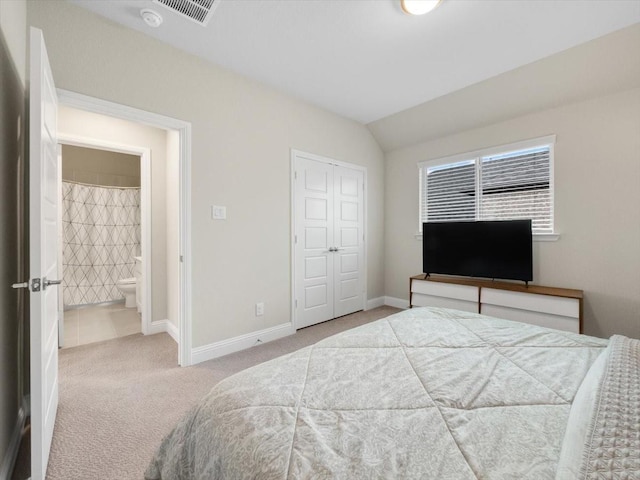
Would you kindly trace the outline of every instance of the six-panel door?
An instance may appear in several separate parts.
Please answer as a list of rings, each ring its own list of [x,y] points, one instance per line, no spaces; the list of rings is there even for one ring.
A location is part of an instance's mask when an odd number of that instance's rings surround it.
[[[332,164],[297,155],[295,159],[294,215],[295,231],[294,277],[295,287],[295,327],[301,328],[363,309],[364,235],[364,192],[362,171]]]

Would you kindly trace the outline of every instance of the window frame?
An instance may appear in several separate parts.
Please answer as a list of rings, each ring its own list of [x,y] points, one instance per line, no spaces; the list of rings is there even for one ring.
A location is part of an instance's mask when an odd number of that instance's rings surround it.
[[[418,197],[418,230],[415,237],[422,240],[422,232],[423,178],[423,169],[468,161],[475,161],[476,171],[480,170],[480,165],[483,157],[509,154],[524,150],[545,147],[549,147],[549,188],[551,195],[551,205],[552,233],[533,233],[533,241],[554,241],[559,239],[561,235],[556,231],[555,218],[555,184],[554,165],[556,134],[487,148],[424,161],[418,162],[419,193]],[[481,175],[476,175],[476,192],[480,187]],[[476,205],[476,221],[478,216],[479,205]]]

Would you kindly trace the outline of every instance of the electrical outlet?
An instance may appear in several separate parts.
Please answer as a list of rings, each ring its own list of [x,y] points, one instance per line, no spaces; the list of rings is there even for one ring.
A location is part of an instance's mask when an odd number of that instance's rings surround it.
[[[255,306],[256,316],[260,316],[264,315],[264,303],[262,302],[258,303],[257,302]]]

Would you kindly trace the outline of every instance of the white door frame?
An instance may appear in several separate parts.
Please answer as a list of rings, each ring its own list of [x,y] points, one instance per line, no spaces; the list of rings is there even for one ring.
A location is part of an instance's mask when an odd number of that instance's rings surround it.
[[[191,200],[190,196],[191,186],[191,124],[184,121],[96,98],[58,88],[59,104],[91,112],[110,116],[167,130],[177,130],[179,135],[179,191],[180,204],[179,208],[180,242],[180,291],[179,346],[178,363],[183,367],[192,365],[192,318],[191,259]]]
[[[155,332],[152,323],[153,313],[152,295],[153,271],[151,257],[151,226],[152,222],[151,211],[151,152],[148,147],[119,144],[88,137],[58,133],[58,144],[70,145],[79,147],[96,149],[131,155],[140,157],[141,205],[141,257],[146,259],[143,263],[144,287],[141,329],[143,334],[147,335]]]
[[[295,277],[296,269],[295,256],[296,214],[295,181],[296,177],[295,166],[296,158],[301,157],[327,164],[340,166],[363,172],[364,191],[363,200],[363,218],[364,226],[363,255],[364,259],[363,270],[363,310],[367,310],[367,266],[368,260],[367,253],[368,227],[367,214],[368,210],[367,205],[367,195],[368,191],[367,184],[367,167],[342,161],[335,160],[331,158],[309,153],[294,149],[291,149],[290,162],[290,192],[291,236],[290,240],[291,268],[291,298],[292,324],[295,330],[297,324],[296,313],[296,286]]]

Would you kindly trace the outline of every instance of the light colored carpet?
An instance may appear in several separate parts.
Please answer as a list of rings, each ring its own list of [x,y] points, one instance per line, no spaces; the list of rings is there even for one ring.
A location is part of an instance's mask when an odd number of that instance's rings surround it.
[[[382,307],[366,312],[360,312],[304,329],[291,336],[188,368],[177,367],[177,344],[166,334],[148,336],[134,335],[59,351],[60,399],[47,476],[47,480],[117,480],[140,479],[153,453],[162,439],[185,413],[217,383],[233,373],[312,344],[331,335],[387,316],[400,310],[390,307]]]

